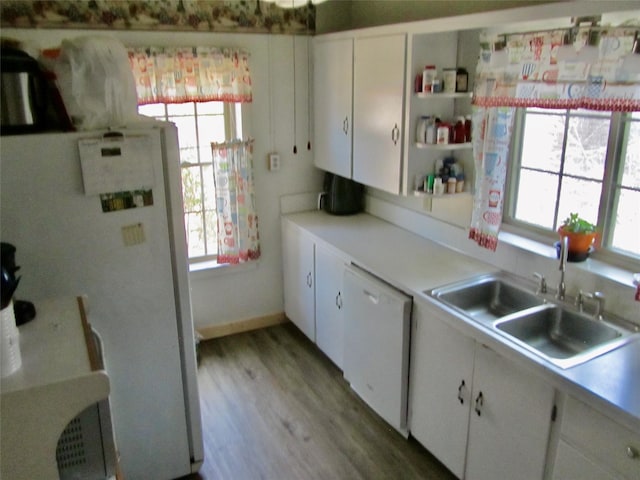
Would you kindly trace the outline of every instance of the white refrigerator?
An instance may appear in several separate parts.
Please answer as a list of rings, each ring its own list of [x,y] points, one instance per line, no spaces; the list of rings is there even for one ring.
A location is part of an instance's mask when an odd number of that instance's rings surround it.
[[[196,372],[194,333],[191,309],[177,132],[172,124],[159,123],[135,130],[124,129],[122,139],[135,139],[137,147],[126,151],[141,156],[125,164],[113,163],[118,141],[114,140],[114,148],[103,149],[105,165],[84,152],[81,160],[79,140],[101,139],[104,132],[58,133],[0,137],[0,239],[16,246],[16,261],[22,277],[15,298],[33,301],[37,311],[38,299],[66,295],[88,295],[90,321],[103,338],[106,368],[110,378],[112,415],[121,468],[126,479],[172,479],[197,471],[203,460],[202,431]],[[134,184],[147,183],[145,196],[132,195],[133,202],[114,201],[106,213],[102,207],[109,202],[92,191]],[[126,203],[130,208],[118,209]]]

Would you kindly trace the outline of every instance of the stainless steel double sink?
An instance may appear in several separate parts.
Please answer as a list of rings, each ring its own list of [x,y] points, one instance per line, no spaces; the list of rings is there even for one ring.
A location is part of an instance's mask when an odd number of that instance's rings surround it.
[[[564,369],[583,363],[598,356],[611,351],[631,341],[638,329],[630,325],[622,325],[621,321],[610,316],[599,319],[576,310],[568,304],[551,302],[520,284],[508,274],[500,274],[485,275],[424,292],[464,316],[485,325],[497,333],[553,364]]]

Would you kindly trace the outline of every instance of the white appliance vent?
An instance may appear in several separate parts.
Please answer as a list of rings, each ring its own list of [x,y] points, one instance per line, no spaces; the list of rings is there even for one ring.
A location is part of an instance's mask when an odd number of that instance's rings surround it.
[[[56,458],[59,471],[83,465],[86,461],[82,425],[80,418],[76,417],[69,423],[59,438],[56,450]]]

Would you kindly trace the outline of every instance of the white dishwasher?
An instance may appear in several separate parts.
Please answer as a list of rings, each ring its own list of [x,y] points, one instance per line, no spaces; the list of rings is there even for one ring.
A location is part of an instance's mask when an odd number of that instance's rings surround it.
[[[346,266],[344,277],[344,300],[343,304],[345,336],[344,341],[344,376],[355,392],[385,420],[406,437],[408,433],[406,426],[407,414],[407,403],[410,321],[412,298],[408,296],[354,265]]]

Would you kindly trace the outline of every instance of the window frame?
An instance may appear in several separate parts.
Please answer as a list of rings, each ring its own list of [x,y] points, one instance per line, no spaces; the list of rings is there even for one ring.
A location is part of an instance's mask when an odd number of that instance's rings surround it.
[[[640,271],[640,255],[635,255],[612,247],[613,227],[623,172],[623,159],[625,136],[628,131],[627,125],[639,120],[632,118],[632,113],[612,112],[608,136],[601,195],[598,208],[597,228],[601,235],[602,246],[593,253],[592,258],[629,270]],[[519,185],[524,135],[526,107],[516,109],[505,188],[506,193],[503,215],[503,226],[505,231],[543,243],[550,243],[558,240],[557,233],[515,218],[516,203],[518,191],[515,186]],[[567,140],[566,133],[567,122],[565,119],[565,134],[563,140],[563,160]],[[558,214],[556,205],[555,218]]]
[[[225,135],[225,141],[230,141],[237,138],[241,138],[244,128],[243,121],[244,115],[243,104],[235,102],[221,102],[223,105],[223,119]],[[163,109],[163,117],[154,115],[152,118],[162,121],[171,122],[170,118],[178,116],[190,118],[194,120],[195,129],[194,133],[196,138],[199,139],[198,122],[198,103],[210,103],[206,102],[191,101],[181,103],[189,103],[194,105],[194,115],[182,115],[170,114],[168,110],[171,103],[158,102],[152,105],[162,105]],[[208,162],[201,162],[200,151],[203,147],[197,140],[198,144],[192,148],[196,148],[197,158],[198,162],[189,162],[180,160],[181,181],[182,183],[182,170],[185,168],[197,167],[201,168],[201,175],[203,175],[202,167],[211,165],[213,169],[213,158]],[[188,261],[189,265],[207,264],[217,261],[217,247],[215,254],[192,256],[188,256]],[[202,210],[203,220],[203,229],[205,252],[207,244],[207,224],[204,192],[204,188],[200,188],[200,195],[199,204]],[[212,227],[217,231],[217,210],[214,207],[214,221],[216,224]],[[183,219],[188,214],[183,203]],[[189,234],[186,230],[186,221],[185,223],[185,232],[188,238]],[[182,191],[185,185],[181,183]]]

